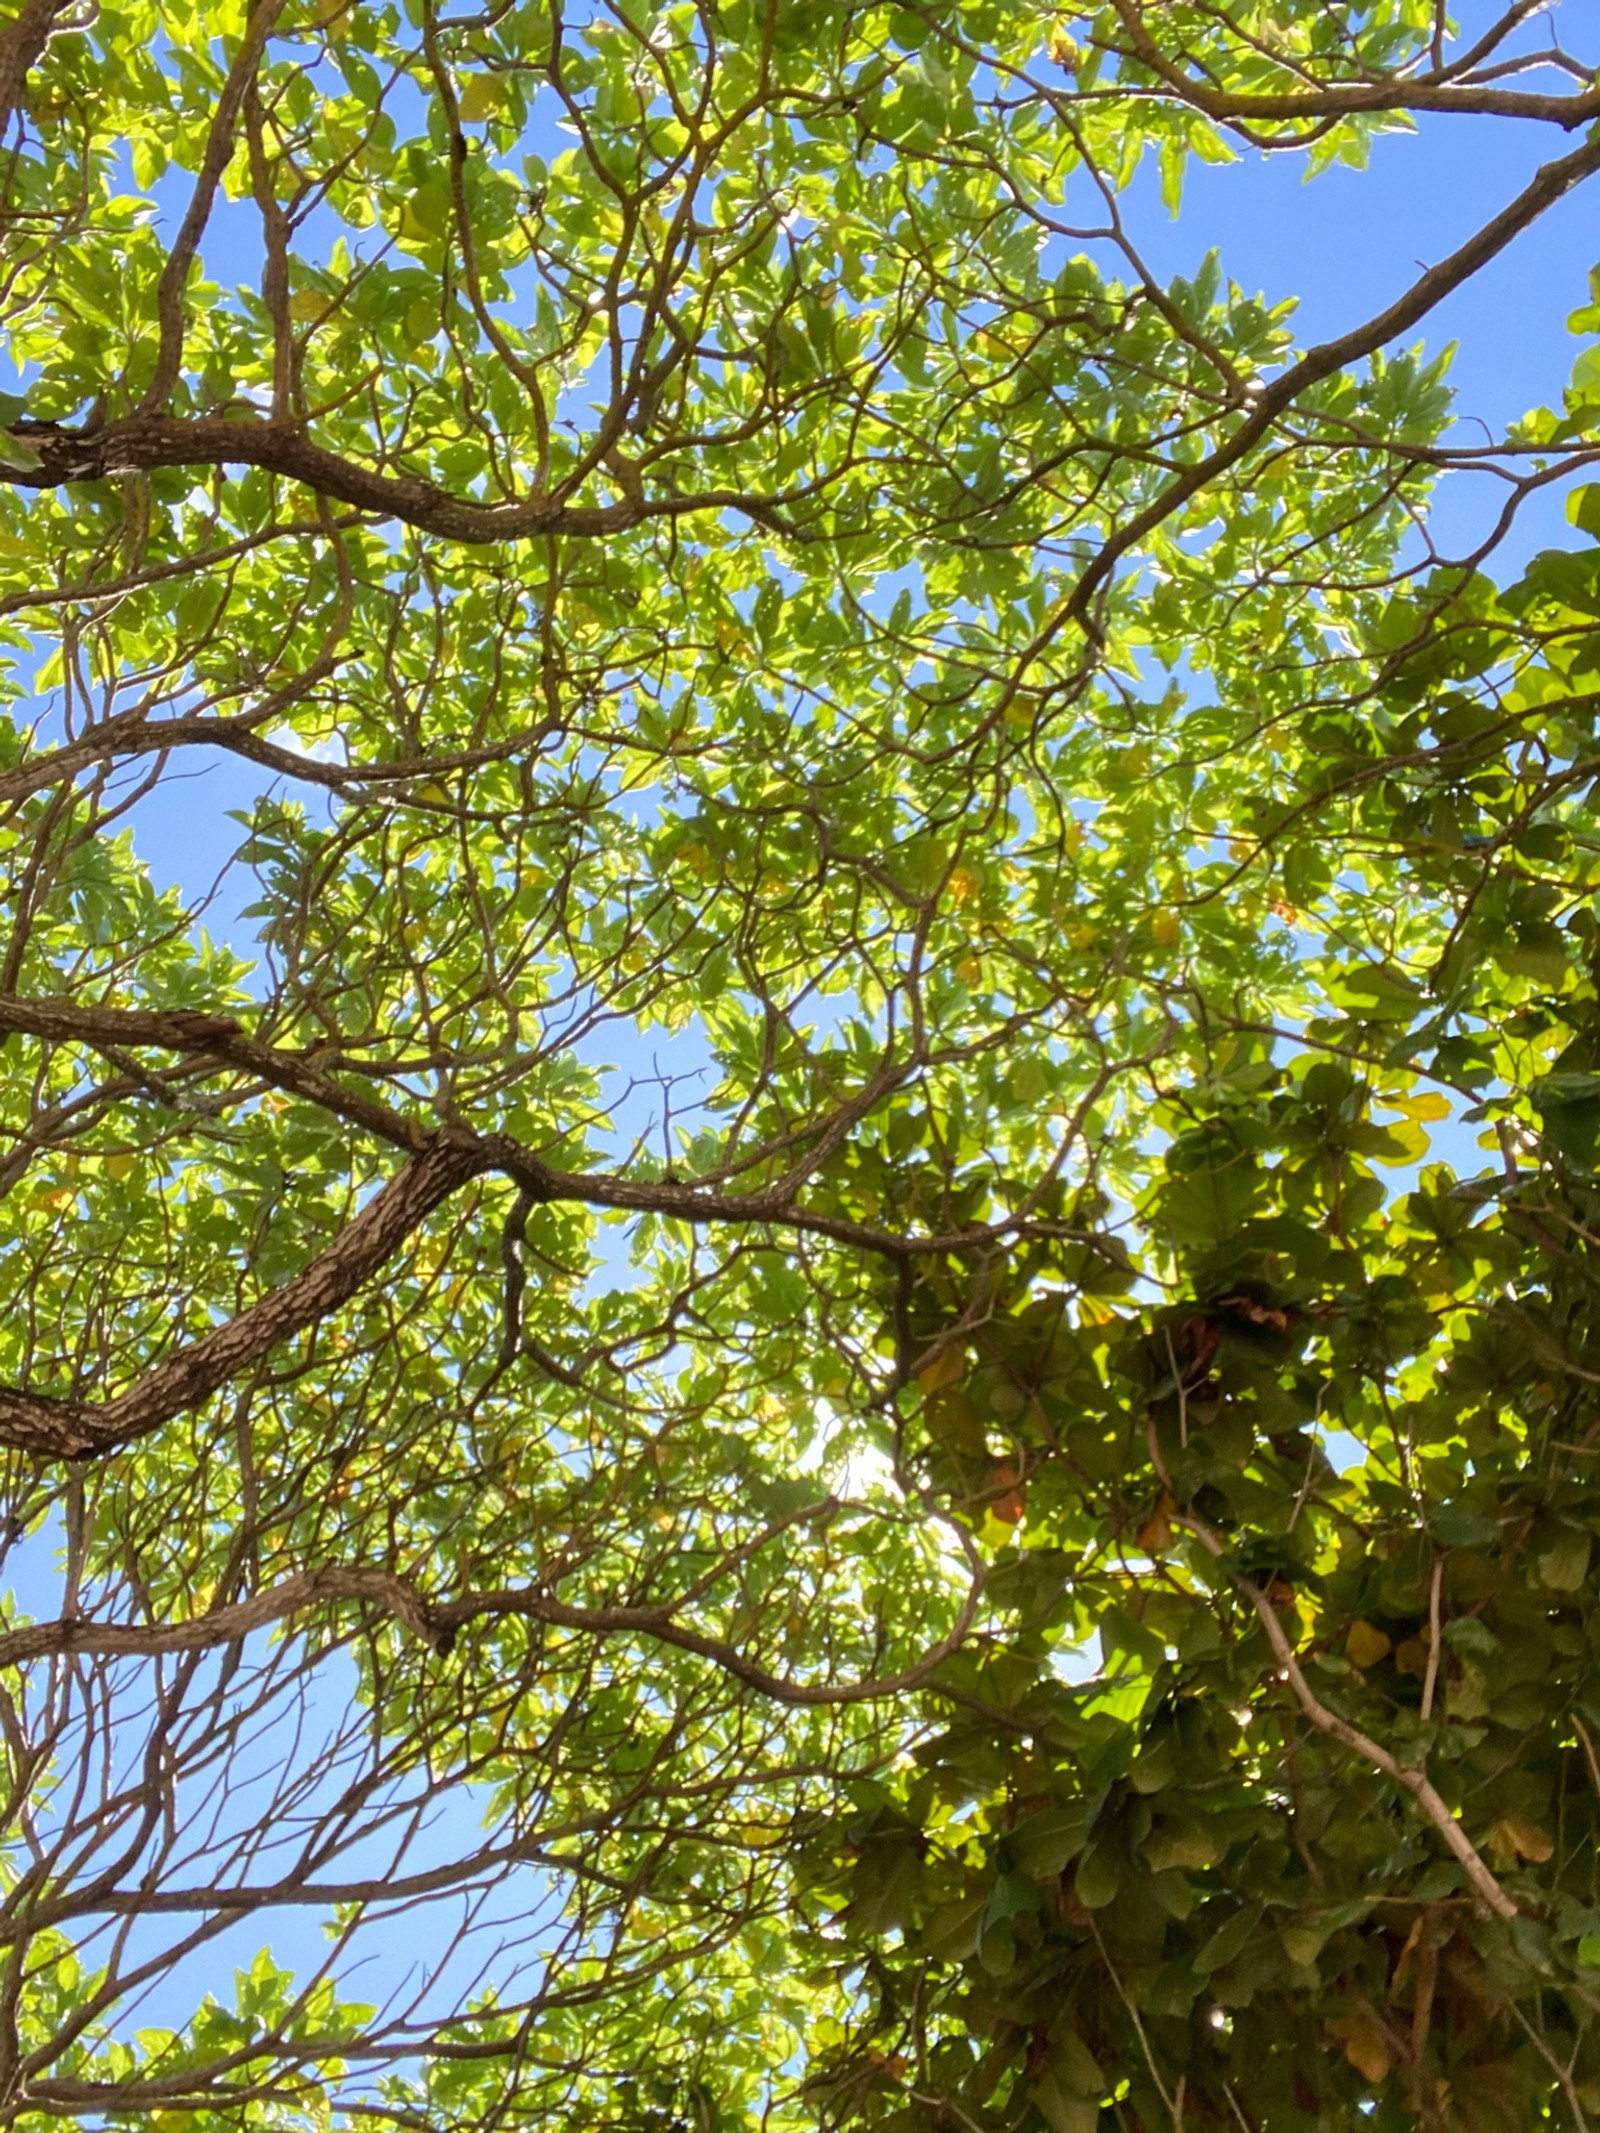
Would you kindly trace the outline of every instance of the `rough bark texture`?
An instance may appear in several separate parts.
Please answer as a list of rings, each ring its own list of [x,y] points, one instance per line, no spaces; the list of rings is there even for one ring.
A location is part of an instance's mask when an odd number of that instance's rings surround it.
[[[405,1165],[303,1273],[200,1340],[183,1345],[144,1374],[128,1391],[102,1402],[53,1398],[18,1387],[0,1388],[0,1441],[12,1449],[47,1459],[78,1459],[105,1454],[150,1434],[177,1413],[195,1407],[236,1374],[349,1300],[434,1208],[484,1166],[477,1151],[440,1137]]]
[[[42,55],[59,18],[66,12],[71,0],[26,0],[12,22],[0,31],[0,135],[9,127],[12,117],[22,105],[27,78]]]

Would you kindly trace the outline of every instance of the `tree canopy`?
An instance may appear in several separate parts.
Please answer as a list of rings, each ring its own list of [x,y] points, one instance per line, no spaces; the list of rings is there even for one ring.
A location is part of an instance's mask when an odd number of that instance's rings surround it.
[[[178,2132],[590,2127],[597,2133],[1266,2133],[1600,2125],[1600,829],[1600,292],[1574,260],[1572,385],[1497,437],[1454,420],[1438,307],[1600,168],[1600,88],[1527,0],[1458,28],[1432,0],[905,0],[23,0],[0,31],[0,239],[14,390],[0,398],[0,1546],[0,2120]],[[1128,205],[1152,171],[1173,214],[1193,160],[1362,165],[1375,134],[1474,122],[1542,141],[1537,174],[1377,312],[1302,346],[1289,291],[1151,269]],[[150,852],[209,815],[229,763],[238,859],[208,898],[161,886]],[[1494,502],[1461,554],[1431,532],[1438,487],[1471,469]],[[1525,510],[1561,487],[1571,539],[1504,567]]]

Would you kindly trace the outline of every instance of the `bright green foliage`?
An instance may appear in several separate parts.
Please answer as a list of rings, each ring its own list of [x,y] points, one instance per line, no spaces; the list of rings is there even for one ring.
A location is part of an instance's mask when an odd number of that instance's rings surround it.
[[[10,1597],[0,1635],[0,2119],[195,2132],[352,2126],[1038,2133],[1580,2128],[1600,2117],[1600,1622],[1590,1565],[1600,1524],[1600,745],[1600,484],[1572,490],[1573,547],[1515,570],[1423,554],[1430,494],[1467,457],[1426,332],[1435,305],[1600,166],[1600,95],[1508,18],[1464,42],[1421,0],[1024,9],[1007,0],[534,3],[26,1],[0,33],[6,308],[17,390],[0,400],[0,597],[9,661],[0,749],[0,1481]],[[1335,342],[1296,346],[1290,293],[1150,277],[1129,231],[1141,164],[1178,211],[1186,163],[1257,148],[1361,166],[1374,131],[1467,120],[1546,131],[1552,160],[1496,221]],[[1516,506],[1594,454],[1600,288],[1568,396],[1489,452]],[[163,861],[239,797],[236,864],[211,899],[153,887]]]

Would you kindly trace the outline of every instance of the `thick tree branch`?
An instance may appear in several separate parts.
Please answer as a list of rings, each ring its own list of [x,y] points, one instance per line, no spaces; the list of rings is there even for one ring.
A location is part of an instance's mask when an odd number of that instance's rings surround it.
[[[307,1270],[227,1324],[153,1368],[126,1392],[107,1402],[63,1400],[17,1387],[0,1387],[0,1445],[37,1457],[67,1459],[101,1456],[146,1436],[180,1412],[193,1408],[268,1352],[347,1302],[426,1216],[469,1179],[497,1172],[513,1181],[528,1200],[639,1212],[692,1223],[774,1228],[819,1237],[896,1261],[966,1250],[1006,1237],[1049,1236],[1099,1246],[1102,1240],[1066,1225],[1020,1219],[941,1235],[903,1235],[798,1206],[788,1188],[737,1194],[706,1187],[557,1169],[506,1134],[478,1134],[462,1124],[430,1136],[418,1121],[334,1082],[323,1060],[257,1043],[232,1018],[189,1011],[100,1008],[0,996],[0,1033],[22,1032],[53,1042],[82,1044],[122,1061],[128,1048],[145,1045],[214,1060],[295,1094],[411,1153],[411,1159]]]
[[[214,747],[286,777],[336,791],[407,784],[479,768],[536,750],[546,728],[526,728],[485,746],[395,762],[328,762],[264,738],[261,729],[280,715],[282,692],[266,706],[234,717],[200,713],[150,721],[140,710],[117,714],[92,724],[77,738],[0,774],[0,806],[11,805],[78,775],[84,770],[114,760],[126,761],[187,747]],[[298,676],[294,693],[303,695],[320,677]]]
[[[24,0],[19,12],[0,34],[0,136],[8,129],[12,118],[23,103],[27,79],[42,56],[60,17],[66,14],[73,0]]]
[[[40,490],[174,467],[257,466],[383,520],[398,520],[429,534],[468,545],[483,545],[556,534],[604,538],[651,519],[734,510],[766,523],[782,501],[726,489],[685,496],[674,492],[598,506],[574,505],[554,495],[492,505],[457,496],[417,476],[378,473],[313,442],[292,423],[208,416],[181,418],[142,411],[94,430],[40,425],[23,432],[36,466],[0,468],[0,478],[14,486]]]
[[[468,1125],[452,1127],[452,1145],[471,1158],[461,1178],[493,1172],[507,1176],[538,1202],[578,1204],[705,1224],[767,1225],[818,1236],[895,1260],[969,1250],[1002,1238],[1048,1237],[1099,1248],[1104,1240],[1072,1224],[1018,1219],[946,1232],[908,1235],[799,1206],[787,1187],[735,1194],[707,1186],[558,1169],[505,1133],[474,1133]],[[189,1056],[204,1055],[303,1098],[403,1149],[420,1150],[431,1144],[422,1123],[332,1079],[330,1064],[352,1070],[354,1062],[276,1048],[249,1037],[233,1018],[189,1012],[92,1007],[66,1002],[0,996],[0,1034],[17,1030],[51,1041],[120,1051],[145,1044]]]
[[[102,1403],[54,1398],[16,1387],[0,1387],[0,1444],[48,1460],[99,1456],[149,1435],[179,1412],[193,1408],[271,1350],[346,1303],[434,1208],[484,1166],[479,1152],[440,1135],[410,1161],[362,1209],[321,1256],[296,1277],[220,1327],[153,1366],[126,1392]]]
[[[1573,131],[1600,115],[1600,89],[1567,95],[1509,90],[1461,79],[1391,76],[1365,81],[1322,84],[1282,93],[1254,93],[1229,90],[1192,75],[1168,58],[1146,25],[1144,8],[1135,0],[1114,0],[1114,6],[1138,58],[1179,101],[1219,122],[1266,121],[1293,126],[1351,116],[1415,111],[1495,116],[1543,121]]]

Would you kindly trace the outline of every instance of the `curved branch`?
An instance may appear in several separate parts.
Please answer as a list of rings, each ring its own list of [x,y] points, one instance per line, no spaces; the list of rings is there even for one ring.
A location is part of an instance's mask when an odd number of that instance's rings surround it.
[[[66,13],[71,0],[25,0],[14,19],[0,35],[0,136],[8,129],[12,117],[21,107],[29,75],[42,57],[61,16]]]
[[[294,423],[212,416],[182,418],[141,411],[94,430],[51,424],[21,425],[17,432],[37,464],[0,467],[0,478],[13,486],[41,490],[175,467],[256,466],[383,520],[398,520],[430,534],[467,545],[484,545],[554,534],[603,538],[655,518],[675,518],[702,511],[738,510],[766,524],[781,501],[730,490],[623,500],[611,505],[583,506],[539,495],[497,505],[459,497],[418,476],[381,474],[315,443]]]
[[[676,1619],[674,1606],[576,1606],[541,1588],[469,1589],[450,1601],[429,1602],[409,1579],[377,1569],[332,1566],[290,1577],[239,1602],[211,1610],[189,1621],[148,1627],[72,1617],[21,1627],[0,1637],[0,1670],[46,1656],[145,1657],[213,1650],[325,1600],[351,1600],[379,1608],[443,1656],[452,1650],[459,1630],[474,1621],[516,1617],[594,1636],[634,1635],[699,1656],[771,1700],[793,1707],[836,1707],[900,1695],[923,1684],[966,1641],[983,1588],[981,1572],[972,1577],[952,1628],[913,1664],[890,1676],[837,1685],[800,1682],[760,1666],[727,1641],[687,1627]],[[781,1521],[765,1539],[794,1525],[829,1517],[839,1506],[832,1497]]]
[[[1468,81],[1392,78],[1330,84],[1281,93],[1240,92],[1224,89],[1189,75],[1165,55],[1146,25],[1138,0],[1114,0],[1115,10],[1139,59],[1179,101],[1220,123],[1264,120],[1289,125],[1353,116],[1418,111],[1522,118],[1556,124],[1571,132],[1600,115],[1600,91],[1592,87],[1571,95],[1504,90]]]
[[[524,727],[493,744],[398,762],[328,762],[266,739],[260,731],[278,716],[284,692],[279,692],[266,706],[236,717],[199,713],[152,721],[138,711],[116,714],[87,727],[79,737],[0,773],[0,806],[12,805],[101,763],[131,760],[187,747],[212,747],[252,762],[279,775],[337,791],[404,784],[476,769],[537,748],[547,728]],[[304,694],[321,677],[315,674],[295,678],[294,694]]]
[[[322,1255],[297,1276],[209,1334],[186,1345],[145,1373],[130,1390],[109,1401],[93,1402],[50,1397],[18,1387],[0,1387],[0,1444],[50,1460],[97,1457],[148,1435],[178,1413],[201,1404],[210,1394],[269,1352],[346,1302],[394,1252],[429,1212],[485,1166],[479,1150],[440,1135],[415,1156],[369,1201]]]
[[[531,1200],[637,1212],[686,1222],[772,1228],[820,1237],[901,1263],[1010,1239],[1050,1236],[1104,1249],[1104,1241],[1071,1225],[1015,1217],[955,1233],[905,1235],[797,1205],[790,1185],[749,1193],[727,1193],[708,1186],[558,1170],[505,1133],[478,1134],[460,1123],[430,1137],[417,1121],[331,1079],[327,1056],[280,1050],[248,1037],[234,1018],[191,1011],[101,1008],[0,996],[0,1034],[22,1031],[50,1042],[83,1044],[120,1060],[129,1046],[147,1045],[212,1060],[294,1093],[412,1155],[316,1262],[295,1279],[152,1370],[115,1400],[75,1402],[0,1385],[0,1446],[54,1460],[98,1457],[139,1439],[206,1398],[269,1351],[348,1301],[427,1215],[470,1178],[496,1173],[507,1177]]]
[[[155,368],[140,403],[141,413],[160,407],[170,395],[182,371],[187,282],[224,173],[232,155],[236,123],[270,35],[287,0],[256,0],[216,104],[191,200],[162,271],[156,294],[159,341]]]
[[[1541,167],[1520,194],[1446,258],[1427,270],[1385,310],[1339,337],[1311,348],[1253,400],[1250,411],[1227,440],[1191,466],[1105,542],[1081,574],[1072,592],[1028,650],[1033,658],[1069,623],[1089,624],[1090,608],[1122,558],[1214,479],[1244,458],[1304,392],[1386,345],[1395,336],[1418,324],[1435,306],[1489,262],[1552,205],[1600,169],[1600,139],[1593,140]]]
[[[1508,1923],[1520,1915],[1518,1906],[1502,1887],[1423,1770],[1402,1765],[1383,1746],[1323,1704],[1308,1683],[1273,1603],[1251,1579],[1235,1574],[1234,1585],[1251,1602],[1281,1670],[1306,1718],[1318,1731],[1339,1742],[1407,1792],[1457,1860],[1477,1894],[1497,1917]],[[1193,1533],[1215,1560],[1225,1555],[1222,1541],[1200,1520],[1188,1512],[1174,1512],[1172,1521]]]

